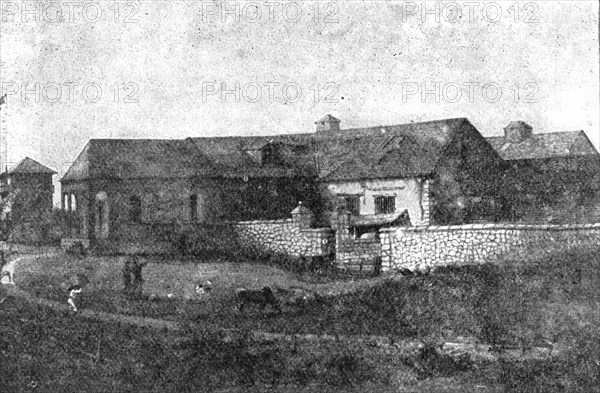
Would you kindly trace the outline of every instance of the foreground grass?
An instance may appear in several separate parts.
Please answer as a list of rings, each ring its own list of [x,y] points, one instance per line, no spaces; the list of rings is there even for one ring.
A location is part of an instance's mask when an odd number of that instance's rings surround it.
[[[314,284],[301,281],[297,275],[272,267],[258,264],[222,262],[183,263],[155,261],[144,268],[144,291],[146,295],[156,294],[160,297],[155,301],[129,299],[121,294],[121,270],[123,261],[118,258],[94,257],[82,259],[66,256],[33,259],[17,266],[16,281],[21,287],[37,295],[62,302],[66,301],[66,284],[74,274],[85,274],[90,280],[83,296],[83,307],[109,312],[169,319],[177,321],[187,320],[218,327],[243,328],[292,333],[371,334],[400,338],[434,336],[446,339],[458,336],[474,336],[491,345],[529,347],[549,342],[570,345],[570,328],[592,325],[600,314],[600,255],[593,253],[580,254],[561,254],[552,259],[521,266],[511,264],[475,266],[434,271],[433,275],[406,279],[381,278],[374,280],[331,282],[327,284]],[[299,307],[285,306],[282,313],[264,312],[252,307],[242,313],[236,312],[234,293],[236,287],[260,288],[264,285],[285,288],[300,286],[325,293],[337,293]],[[213,281],[213,294],[200,298],[194,297],[194,282]]]
[[[264,391],[287,392],[363,392],[367,391],[388,392],[404,391],[423,392],[441,391],[458,392],[478,391],[477,386],[487,387],[486,391],[499,391],[496,382],[488,378],[482,379],[472,366],[440,372],[426,379],[411,365],[412,358],[401,358],[367,352],[363,348],[334,343],[298,346],[288,342],[261,343],[253,341],[243,333],[229,341],[222,341],[218,333],[190,326],[177,333],[95,321],[60,313],[16,299],[8,299],[0,308],[0,382],[3,392],[185,392],[257,392]],[[491,365],[479,364],[487,369]]]
[[[331,320],[321,318],[322,304],[305,307],[285,307],[283,314],[277,314],[268,309],[265,313],[251,306],[243,313],[239,313],[236,308],[235,290],[240,287],[251,288],[261,288],[265,285],[284,289],[296,286],[327,293],[355,291],[373,284],[376,280],[343,280],[326,284],[304,281],[294,274],[275,267],[252,263],[169,261],[154,259],[143,269],[144,285],[144,298],[134,299],[123,294],[121,270],[125,259],[118,257],[98,257],[78,258],[67,254],[50,257],[31,258],[21,262],[16,266],[15,280],[20,287],[37,296],[65,303],[68,295],[66,290],[76,275],[88,277],[89,282],[85,287],[81,299],[82,307],[107,312],[167,319],[175,321],[190,320],[220,327],[231,327],[268,330],[280,332],[305,333],[335,332],[325,327]],[[195,282],[211,281],[213,289],[209,296],[199,297],[195,294]],[[360,334],[362,326],[354,325],[340,332]],[[149,296],[156,296],[156,301],[148,301]]]
[[[153,360],[148,369],[159,375],[163,391],[168,391],[169,375],[179,374],[179,386],[227,386],[228,391],[240,391],[240,386],[269,386],[276,391],[479,391],[477,386],[511,392],[600,392],[600,256],[594,253],[570,253],[522,266],[507,261],[502,265],[439,269],[429,276],[400,279],[383,278],[375,281],[332,283],[331,287],[345,284],[353,289],[347,293],[329,296],[300,308],[288,306],[281,315],[254,309],[242,314],[234,312],[233,288],[239,285],[308,285],[289,273],[259,265],[214,264],[150,265],[145,272],[146,288],[172,290],[196,277],[216,280],[215,293],[204,299],[186,299],[183,291],[174,299],[155,302],[125,300],[119,293],[120,264],[113,259],[91,258],[82,260],[38,259],[17,270],[17,283],[40,295],[65,301],[65,293],[60,284],[75,272],[88,274],[92,282],[86,291],[87,307],[144,315],[163,316],[180,321],[188,326],[183,347],[171,348],[172,342],[145,357]],[[299,349],[284,343],[269,345],[253,343],[242,337],[230,343],[206,344],[218,341],[209,326],[293,332],[344,334],[377,334],[400,338],[410,337],[438,343],[456,336],[474,336],[482,342],[493,345],[500,355],[500,361],[493,364],[465,362],[458,364],[433,356],[411,359],[382,359],[359,348],[327,346]],[[501,355],[506,347],[517,347],[526,352],[530,346],[546,345],[557,348],[552,357],[542,360],[515,361]],[[212,370],[205,362],[219,365],[210,378],[196,370]],[[174,366],[187,372],[161,371]]]

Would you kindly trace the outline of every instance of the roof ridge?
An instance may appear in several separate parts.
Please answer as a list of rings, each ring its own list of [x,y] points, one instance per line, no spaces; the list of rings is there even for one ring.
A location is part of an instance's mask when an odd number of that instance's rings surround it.
[[[50,173],[54,174],[58,173],[54,170],[27,156],[22,159],[10,169],[6,172],[11,173]],[[28,169],[26,165],[30,166]]]
[[[422,122],[414,122],[394,124],[382,125],[363,127],[347,128],[334,131],[330,131],[324,132],[320,134],[320,138],[325,139],[329,136],[339,136],[339,134],[344,134],[344,132],[348,132],[360,130],[381,129],[394,128],[392,127],[411,126],[418,125],[420,126],[437,123],[453,122],[457,121],[468,121],[468,118],[464,117],[458,117],[456,118],[451,118],[434,120],[430,120]],[[317,134],[314,133],[310,135]],[[348,137],[353,137],[349,135]]]

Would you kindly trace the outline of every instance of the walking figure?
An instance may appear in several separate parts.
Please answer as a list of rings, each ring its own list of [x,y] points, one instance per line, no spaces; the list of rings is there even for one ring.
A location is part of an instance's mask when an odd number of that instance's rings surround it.
[[[128,258],[125,262],[122,272],[123,276],[124,288],[124,292],[129,294],[131,291],[131,284],[132,286],[131,279],[132,270],[131,265],[131,258]]]
[[[142,268],[148,263],[141,262],[136,254],[132,254],[125,263],[123,271],[123,275],[124,285],[125,292],[131,295],[141,296],[142,292],[142,285],[143,281],[142,274]]]
[[[76,300],[81,292],[82,288],[80,284],[75,284],[68,288],[69,294],[68,304],[70,305],[72,311],[74,312],[78,312],[78,309],[76,304]]]

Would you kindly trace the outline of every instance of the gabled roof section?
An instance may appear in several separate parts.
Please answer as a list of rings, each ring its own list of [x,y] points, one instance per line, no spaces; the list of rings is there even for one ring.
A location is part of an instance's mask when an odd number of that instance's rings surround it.
[[[187,140],[133,139],[92,139],[84,149],[65,175],[61,181],[75,181],[93,178],[163,178],[191,176],[200,159],[193,145]]]
[[[317,122],[339,122],[341,121],[330,114],[328,114],[321,118],[322,119],[317,120]]]
[[[294,134],[290,135],[244,137],[210,137],[188,138],[196,147],[198,154],[210,162],[210,166],[197,167],[197,175],[232,177],[287,177],[315,175],[312,142],[310,134]],[[264,152],[277,152],[277,159],[270,161],[264,159]],[[205,170],[209,168],[209,173]]]
[[[583,131],[566,131],[560,132],[534,134],[519,143],[510,143],[503,137],[492,137],[486,138],[503,159],[508,160],[543,159],[571,156],[592,155],[598,155],[596,149]]]
[[[466,118],[459,118],[419,123],[328,131],[320,133],[237,137],[199,137],[180,140],[130,139],[92,139],[87,145],[61,181],[74,181],[92,178],[162,178],[185,177],[313,177],[332,182],[365,179],[403,178],[429,175],[434,172],[448,145],[463,127],[473,127]]]
[[[464,124],[471,124],[464,118],[445,120],[389,126],[384,126],[356,129],[342,130],[328,133],[326,138],[317,139],[317,143],[322,147],[323,164],[319,174],[324,181],[343,181],[374,178],[402,178],[428,175],[433,173],[448,144]]]
[[[86,145],[80,153],[76,159],[71,165],[64,176],[59,180],[62,182],[84,180],[89,178],[89,156],[88,154],[91,142],[90,140]]]
[[[53,174],[51,175],[57,174],[57,172],[28,157],[26,157],[23,159],[8,171],[8,173],[20,173],[24,174],[29,173],[31,174],[34,173]]]

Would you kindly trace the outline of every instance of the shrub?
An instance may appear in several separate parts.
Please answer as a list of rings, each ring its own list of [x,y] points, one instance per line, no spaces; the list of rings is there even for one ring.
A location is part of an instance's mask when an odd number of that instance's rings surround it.
[[[65,253],[75,256],[79,257],[83,257],[87,256],[87,251],[82,243],[83,242],[77,241],[66,249]]]
[[[53,209],[52,211],[33,217],[24,216],[20,221],[15,221],[9,230],[9,241],[14,243],[36,245],[59,245],[62,238],[72,236],[74,229],[80,227],[80,219],[75,213],[66,211],[61,209]]]
[[[232,258],[233,257],[239,257],[243,248],[240,244],[237,234],[232,226],[227,224],[217,225],[203,224],[184,227],[181,225],[175,225],[173,231],[169,234],[168,239],[172,245],[173,249],[182,256],[207,257],[219,256]]]
[[[446,354],[441,351],[441,345],[436,345],[432,343],[425,342],[416,355],[405,359],[405,364],[413,369],[417,374],[419,379],[424,379],[434,377],[451,377],[458,373],[469,371],[473,368],[474,363],[469,354],[463,354],[456,357]]]

